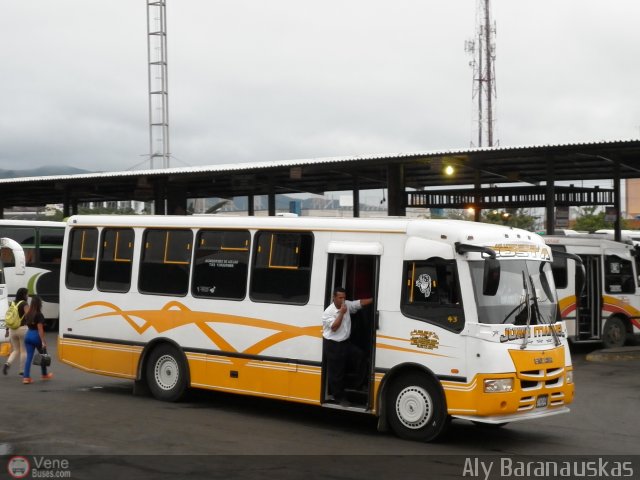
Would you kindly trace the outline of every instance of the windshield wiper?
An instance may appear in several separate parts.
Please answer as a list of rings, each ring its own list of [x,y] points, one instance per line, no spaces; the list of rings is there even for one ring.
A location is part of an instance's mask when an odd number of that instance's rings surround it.
[[[548,321],[542,316],[537,299],[537,296],[531,275],[529,275],[529,280],[531,284],[531,288],[533,289],[533,300],[536,316],[539,323],[541,320],[548,325],[551,332],[552,337],[554,338],[554,342],[555,346],[560,346],[560,341],[553,325],[552,324],[552,315],[549,315]]]
[[[531,309],[529,293],[529,287],[527,283],[524,271],[522,271],[523,283],[524,287],[526,291],[527,313],[526,330],[525,330],[523,342],[520,349],[526,349],[527,344],[529,336],[530,324],[532,315],[531,314]],[[537,302],[536,298],[535,289],[532,282],[531,285],[533,292],[534,301]],[[529,275],[529,279],[531,282],[531,278]]]

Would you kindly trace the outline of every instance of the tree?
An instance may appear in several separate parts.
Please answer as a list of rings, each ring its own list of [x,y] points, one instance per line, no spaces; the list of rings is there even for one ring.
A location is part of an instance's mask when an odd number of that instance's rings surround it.
[[[134,215],[136,214],[135,210],[130,207],[120,208],[116,208],[99,206],[94,208],[84,207],[78,207],[78,214],[83,215],[113,214],[122,215]]]
[[[605,211],[598,212],[599,206],[589,206],[587,207],[583,207],[578,211],[578,215],[574,227],[575,230],[592,232],[602,229],[614,229],[614,222],[606,221],[605,218]],[[621,219],[621,229],[625,229],[628,228],[628,223],[625,219]]]
[[[533,231],[536,222],[536,218],[524,212],[524,209],[506,209],[501,211],[497,210],[487,210],[482,212],[482,221],[486,223],[498,224]]]

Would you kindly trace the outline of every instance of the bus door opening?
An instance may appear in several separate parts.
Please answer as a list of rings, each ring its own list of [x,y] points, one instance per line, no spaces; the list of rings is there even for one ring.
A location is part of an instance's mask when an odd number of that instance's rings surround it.
[[[580,297],[577,301],[577,317],[576,336],[578,340],[587,340],[600,338],[601,327],[602,299],[602,257],[598,255],[579,255],[583,259],[585,270],[585,287]]]
[[[329,254],[325,300],[325,308],[329,306],[333,300],[333,292],[336,287],[345,287],[347,300],[355,300],[373,298],[373,303],[363,308],[351,316],[351,334],[349,340],[362,353],[362,364],[355,358],[349,359],[345,381],[345,392],[348,402],[355,407],[370,409],[373,405],[373,379],[375,360],[375,344],[377,321],[377,301],[379,269],[379,256],[373,255]],[[323,403],[329,403],[328,375],[326,359],[323,354],[322,371],[322,395]]]

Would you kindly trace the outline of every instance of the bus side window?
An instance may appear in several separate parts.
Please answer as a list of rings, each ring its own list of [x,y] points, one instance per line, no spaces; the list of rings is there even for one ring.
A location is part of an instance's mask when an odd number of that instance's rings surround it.
[[[256,233],[251,282],[250,297],[255,301],[294,304],[306,304],[309,298],[311,275],[311,264],[313,249],[313,235],[309,233],[289,232],[273,232],[261,231]]]
[[[20,243],[24,251],[25,257],[25,262],[26,266],[30,266],[34,264],[36,260],[35,256],[36,242],[36,229],[32,227],[23,227],[5,226],[0,228],[0,237],[5,237],[10,238]],[[11,267],[15,266],[13,255],[9,255],[11,257],[6,259],[9,260],[3,265],[6,267]]]
[[[69,241],[70,243],[68,257],[66,277],[66,286],[71,289],[90,290],[94,287],[94,282],[98,236],[98,231],[94,228],[73,228],[69,235]]]
[[[39,233],[39,260],[41,263],[52,264],[60,264],[61,262],[64,233],[64,228],[40,228]]]
[[[197,234],[194,256],[193,276],[191,290],[193,296],[198,297],[243,300],[246,294],[250,241],[250,233],[245,231],[202,230]]]
[[[635,282],[632,263],[615,255],[605,256],[605,292],[614,294],[621,293],[635,293]]]
[[[192,230],[166,229],[147,229],[143,235],[142,252],[139,277],[139,289],[141,293],[176,295],[186,295],[188,291],[193,235]]]
[[[0,251],[0,261],[3,267],[10,267],[15,266],[15,260],[12,252],[10,248],[2,248]]]
[[[403,296],[401,302],[401,311],[409,317],[436,324],[448,329],[458,332],[464,328],[464,316],[460,296],[457,269],[455,262],[437,258],[433,258],[425,261],[410,261],[404,262],[404,281]]]
[[[134,241],[134,233],[132,229],[119,229],[105,228],[102,233],[102,237],[98,273],[97,285],[99,290],[125,293],[129,291],[131,282],[132,265]]]

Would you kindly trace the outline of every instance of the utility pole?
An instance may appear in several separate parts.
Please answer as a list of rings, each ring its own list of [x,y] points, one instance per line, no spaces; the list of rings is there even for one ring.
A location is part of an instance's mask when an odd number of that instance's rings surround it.
[[[477,147],[493,146],[498,143],[494,141],[494,116],[495,102],[497,97],[495,79],[495,37],[496,31],[495,22],[491,23],[490,10],[490,0],[477,0],[477,30],[474,38],[465,42],[465,51],[471,55],[472,59],[469,63],[473,70],[473,78],[472,99],[477,101]]]
[[[166,168],[170,167],[168,91],[166,16],[166,5],[165,0],[147,0],[148,64],[149,110],[149,143],[150,169],[156,168],[156,160],[160,160],[161,167]]]

